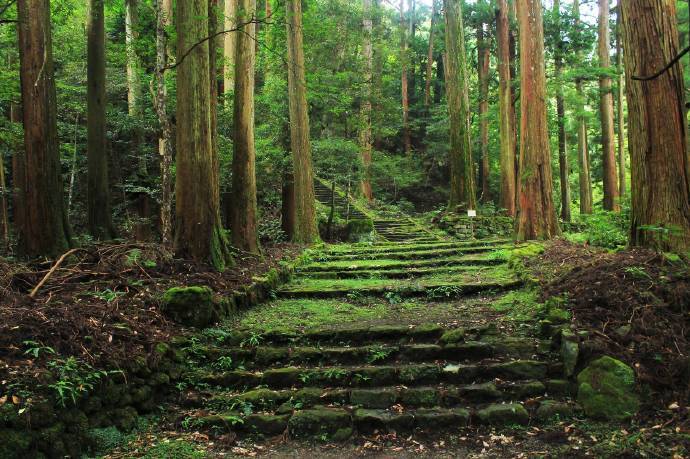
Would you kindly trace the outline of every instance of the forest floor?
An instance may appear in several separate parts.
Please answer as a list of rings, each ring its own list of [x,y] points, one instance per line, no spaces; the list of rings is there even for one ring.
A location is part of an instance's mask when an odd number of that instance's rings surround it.
[[[559,241],[545,245],[515,246],[507,241],[495,240],[463,244],[442,239],[417,243],[331,246],[312,254],[312,260],[293,282],[277,293],[277,298],[199,337],[198,381],[192,380],[179,401],[105,457],[458,457],[684,457],[690,454],[688,402],[688,269],[682,260],[645,251],[609,252]],[[556,392],[558,365],[536,334],[536,322],[550,299],[562,304],[565,297],[571,305],[572,323],[592,336],[590,351],[616,356],[635,368],[646,402],[632,422],[624,424],[591,421],[578,410],[570,392]],[[436,375],[434,367],[445,369],[458,358],[436,353],[453,346],[467,353],[459,365],[474,372],[468,381]],[[490,400],[469,398],[470,390],[488,385],[496,403],[487,408],[510,405],[514,411],[493,419],[485,410]],[[233,366],[221,371],[209,362],[209,356],[232,356]],[[564,411],[547,419],[540,415],[540,407],[554,403]],[[317,426],[293,422],[301,411],[315,416]],[[460,344],[448,344],[445,336],[462,329]],[[329,427],[331,416],[347,412],[345,423]],[[445,416],[469,427],[442,428]],[[452,402],[446,394],[456,386],[464,394]],[[397,377],[378,375],[394,367]],[[536,393],[521,392],[521,387],[536,387]],[[349,438],[351,421],[358,434]],[[470,353],[491,348],[490,355]],[[316,400],[303,396],[315,390]],[[346,440],[336,439],[344,428]],[[259,382],[258,390],[249,390],[255,381]],[[246,354],[254,359],[238,362]],[[513,415],[523,408],[525,417]]]
[[[28,384],[45,369],[32,352],[50,350],[61,356],[74,355],[96,368],[149,352],[154,343],[185,335],[192,356],[188,376],[177,397],[156,415],[142,418],[136,431],[126,434],[111,429],[108,445],[99,458],[307,457],[687,457],[690,453],[690,416],[688,408],[690,272],[683,258],[643,251],[611,252],[561,241],[520,246],[501,239],[460,242],[429,232],[418,232],[409,242],[366,244],[341,244],[308,250],[311,261],[302,267],[293,281],[275,293],[275,299],[201,333],[189,331],[167,320],[157,309],[163,291],[177,285],[208,285],[216,292],[232,291],[302,252],[303,247],[280,245],[268,249],[262,259],[238,253],[236,267],[220,274],[177,259],[158,246],[146,244],[97,245],[77,252],[44,283],[32,299],[29,294],[49,272],[50,264],[29,265],[0,260],[0,391],[5,392],[21,380]],[[632,422],[621,425],[585,419],[559,377],[558,359],[538,335],[537,321],[553,301],[570,309],[572,324],[592,337],[587,352],[609,354],[633,366],[646,402]],[[296,424],[296,412],[316,416],[317,425]],[[539,415],[543,406],[558,406],[557,417]],[[444,422],[468,427],[439,428]],[[323,430],[333,415],[340,421]]]

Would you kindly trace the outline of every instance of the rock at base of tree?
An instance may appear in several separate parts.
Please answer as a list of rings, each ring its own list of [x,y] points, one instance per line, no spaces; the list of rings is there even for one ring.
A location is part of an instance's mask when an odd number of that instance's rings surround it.
[[[196,286],[189,287],[174,287],[165,292],[162,303],[162,312],[178,323],[199,328],[204,328],[218,321],[221,314],[221,309],[218,303],[214,299],[212,290],[208,287]]]
[[[579,386],[577,399],[587,415],[596,419],[623,421],[630,419],[639,409],[639,398],[635,391],[635,379],[633,369],[624,363],[608,356],[604,356],[590,363],[588,367],[579,374],[577,379]]]

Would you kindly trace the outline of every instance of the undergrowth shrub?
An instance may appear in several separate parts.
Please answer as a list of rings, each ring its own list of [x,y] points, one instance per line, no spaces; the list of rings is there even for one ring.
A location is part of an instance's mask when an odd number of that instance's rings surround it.
[[[581,215],[576,219],[581,228],[581,232],[570,233],[566,233],[566,238],[572,242],[581,243],[587,243],[591,245],[612,249],[623,247],[628,244],[629,228],[629,210],[626,206],[621,212],[597,211],[590,215]]]

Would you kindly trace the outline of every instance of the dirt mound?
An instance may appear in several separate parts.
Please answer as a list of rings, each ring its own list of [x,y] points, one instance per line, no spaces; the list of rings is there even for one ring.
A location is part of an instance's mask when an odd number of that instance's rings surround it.
[[[587,248],[557,240],[533,265],[544,281],[544,299],[555,297],[566,298],[577,327],[590,331],[595,348],[629,363],[636,371],[640,382],[648,386],[662,401],[687,400],[690,393],[690,345],[689,341],[690,321],[690,270],[686,262],[646,250],[634,249],[613,253]]]

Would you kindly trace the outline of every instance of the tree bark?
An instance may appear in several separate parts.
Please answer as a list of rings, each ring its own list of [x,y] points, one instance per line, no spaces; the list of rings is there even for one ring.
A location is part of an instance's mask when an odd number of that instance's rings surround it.
[[[234,68],[237,32],[230,32],[225,34],[224,35],[224,64],[225,68],[224,73],[224,86],[226,93],[232,89],[234,90]],[[239,0],[225,0],[224,9],[225,22],[224,24],[225,30],[229,30],[235,27]]]
[[[470,144],[469,111],[469,103],[467,73],[467,64],[461,2],[457,0],[444,0],[444,4],[446,28],[446,60],[445,65],[446,87],[449,111],[450,129],[450,171],[451,179],[449,208],[454,211],[459,206],[465,209],[476,209],[476,191],[474,175],[474,169]]]
[[[104,15],[103,0],[89,0],[87,20],[87,150],[88,175],[87,206],[89,232],[95,238],[101,240],[112,239],[115,235],[111,214],[108,172],[108,158],[106,148],[106,96],[105,85],[106,81]]]
[[[631,244],[635,246],[646,246],[661,250],[686,251],[690,246],[690,162],[687,151],[687,123],[685,116],[684,83],[682,66],[678,63],[654,80],[637,82],[633,77],[653,74],[666,65],[677,55],[679,50],[676,8],[676,2],[671,0],[628,0],[621,3],[623,38],[629,123],[629,143],[632,175],[631,190]]]
[[[617,104],[618,120],[618,155],[619,193],[621,197],[625,196],[627,192],[626,177],[626,155],[625,132],[625,119],[623,103],[624,99],[624,88],[623,53],[621,38],[621,19],[620,2],[617,8],[616,39],[618,79]]]
[[[501,191],[499,206],[505,210],[508,216],[515,216],[516,206],[515,134],[513,120],[513,104],[512,81],[510,65],[510,26],[508,6],[507,0],[498,0],[497,20],[498,62],[499,84],[499,125],[500,147]]]
[[[585,115],[585,97],[582,80],[578,79],[576,82],[576,90],[578,97],[577,117],[578,127],[578,154],[580,214],[591,214],[593,210],[592,188],[589,161],[587,125]],[[577,27],[581,27],[580,16],[579,0],[573,0],[573,14],[575,18],[575,23]]]
[[[231,220],[233,245],[242,250],[256,254],[260,253],[257,225],[257,197],[255,163],[254,116],[255,52],[254,40],[256,31],[254,23],[245,26],[236,39],[234,107],[234,154],[233,158],[232,197],[234,201]],[[239,0],[239,12],[243,22],[250,20],[256,12],[256,0]]]
[[[604,198],[603,203],[604,210],[615,211],[620,211],[616,168],[614,110],[612,86],[612,82],[609,76],[602,74],[599,80],[600,90],[600,114],[602,133],[603,179]],[[609,0],[599,0],[599,32],[598,47],[599,65],[602,71],[610,71],[611,67],[609,48],[610,33],[609,28]]]
[[[361,156],[363,168],[363,177],[361,183],[361,188],[363,196],[369,201],[373,201],[373,195],[371,183],[372,145],[372,98],[373,58],[372,35],[373,31],[372,8],[372,0],[363,0],[363,43],[362,52],[364,60],[364,81],[362,99],[362,103],[360,111],[360,142]]]
[[[407,31],[407,27],[404,14],[404,0],[400,0],[400,28],[401,72],[401,95],[402,101],[403,123],[402,129],[403,131],[403,144],[405,153],[409,155],[412,151],[411,136],[409,124],[409,84],[408,80],[409,76],[408,65],[409,58],[408,54]]]
[[[300,243],[311,243],[320,240],[316,222],[314,180],[311,152],[304,60],[302,19],[302,6],[300,0],[288,0],[286,4],[287,13],[288,61],[288,83],[291,141],[291,147],[293,158],[295,209],[295,224],[293,241]]]
[[[57,130],[56,101],[49,0],[17,0],[21,92],[22,96],[24,135],[24,153],[18,155],[14,184],[17,191],[16,223],[20,253],[27,256],[41,256],[54,257],[66,251],[71,244],[69,226],[64,202]]]
[[[0,157],[0,235],[2,238],[2,244],[1,248],[3,251],[8,249],[9,245],[9,220],[8,215],[7,194],[6,179],[5,175],[4,158]]]
[[[437,19],[436,4],[436,0],[432,0],[432,9],[429,33],[429,41],[425,79],[425,86],[424,105],[427,110],[429,109],[431,102],[431,96],[432,78],[434,58],[434,42],[435,28]]]
[[[484,27],[484,23],[480,22],[477,31],[478,66],[480,97],[479,106],[480,128],[481,160],[481,171],[480,175],[481,189],[481,199],[483,203],[487,203],[491,201],[490,190],[490,171],[488,137],[489,133],[488,131],[489,125],[488,114],[489,104],[488,99],[489,87],[490,53],[490,44],[485,36]]]
[[[158,141],[158,153],[160,157],[161,192],[161,233],[163,245],[169,246],[173,243],[172,224],[172,163],[173,159],[172,128],[167,112],[167,89],[165,79],[165,68],[167,64],[167,37],[164,29],[171,23],[172,13],[168,0],[154,0],[156,19],[156,91],[154,99],[155,108],[159,124]]]
[[[209,35],[208,0],[178,0],[176,14],[178,63],[185,53],[189,53],[181,62],[177,69],[177,168],[175,192],[176,196],[176,227],[175,248],[178,256],[190,258],[200,262],[207,262],[222,271],[231,260],[226,239],[221,222],[219,208],[218,164],[212,144],[211,119],[211,96],[209,88],[209,43],[202,40]]]
[[[560,230],[554,207],[552,193],[552,178],[550,150],[546,112],[546,95],[542,6],[540,0],[518,0],[518,19],[520,34],[521,90],[521,129],[519,170],[518,213],[516,224],[517,240],[549,239],[560,234]]]
[[[561,23],[560,0],[554,0],[553,9],[554,15],[556,19],[556,28],[557,42],[555,45],[555,56],[554,54],[556,76],[558,85],[557,90],[556,102],[557,108],[558,134],[559,167],[560,177],[561,207],[560,218],[566,222],[571,222],[571,198],[569,178],[569,168],[567,152],[567,140],[565,122],[565,104],[563,88],[563,84],[560,80],[563,72],[563,42],[561,36]]]

